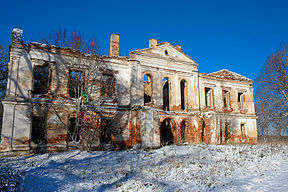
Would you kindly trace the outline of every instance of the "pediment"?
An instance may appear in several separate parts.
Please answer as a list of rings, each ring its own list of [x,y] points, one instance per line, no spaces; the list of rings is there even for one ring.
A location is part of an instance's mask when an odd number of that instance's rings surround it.
[[[181,49],[174,46],[167,42],[165,42],[163,43],[157,44],[156,46],[144,49],[138,49],[132,52],[132,53],[136,53],[148,56],[154,57],[158,57],[164,59],[172,59],[180,61],[192,63],[196,64],[196,62],[182,51]]]

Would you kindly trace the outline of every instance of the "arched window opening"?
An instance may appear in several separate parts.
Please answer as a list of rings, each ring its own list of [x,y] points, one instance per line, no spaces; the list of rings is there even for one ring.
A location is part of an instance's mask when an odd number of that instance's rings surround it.
[[[185,80],[181,80],[180,84],[181,94],[181,109],[184,110],[185,110],[185,87],[186,85]]]
[[[161,141],[161,145],[169,145],[174,143],[174,139],[173,134],[171,130],[171,119],[167,118],[169,119],[165,119],[161,124],[160,133]]]
[[[182,142],[186,142],[186,129],[187,123],[185,120],[181,122],[181,140]]]
[[[149,103],[151,103],[152,99],[152,79],[150,75],[146,74],[144,76],[144,104]]]
[[[169,111],[169,81],[167,77],[163,78],[162,83],[163,81],[163,110]]]

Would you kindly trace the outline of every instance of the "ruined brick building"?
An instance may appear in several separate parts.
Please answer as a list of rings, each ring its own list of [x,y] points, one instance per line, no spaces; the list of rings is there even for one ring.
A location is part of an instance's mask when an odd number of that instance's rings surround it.
[[[35,43],[22,44],[22,30],[14,29],[12,33],[13,38],[10,50],[9,75],[7,85],[6,98],[2,102],[4,108],[1,138],[1,150],[28,150],[43,146],[48,150],[64,149],[89,141],[89,146],[98,146],[109,143],[116,147],[129,147],[139,144],[143,147],[158,147],[165,144],[189,144],[206,142],[210,144],[235,143],[243,142],[253,144],[257,143],[257,132],[256,117],[254,108],[252,80],[238,74],[225,69],[209,74],[199,72],[197,63],[182,51],[180,45],[174,46],[167,42],[158,43],[156,39],[149,39],[149,48],[132,51],[128,56],[119,56],[119,35],[112,33],[110,41],[110,56],[85,55],[76,50]],[[76,126],[78,121],[81,116],[81,126]]]

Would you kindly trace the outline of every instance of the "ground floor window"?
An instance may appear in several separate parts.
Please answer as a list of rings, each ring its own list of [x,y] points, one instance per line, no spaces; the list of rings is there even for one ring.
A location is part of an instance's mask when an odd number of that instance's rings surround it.
[[[108,118],[102,118],[101,121],[101,129],[100,142],[109,143],[111,141],[112,125],[112,120]]]
[[[69,118],[68,136],[68,138],[67,136],[69,142],[73,141],[78,142],[79,140],[79,126],[77,124],[77,118],[73,117],[74,118]]]
[[[46,117],[42,117],[34,116],[32,118],[32,129],[31,140],[36,144],[45,144],[46,142]]]

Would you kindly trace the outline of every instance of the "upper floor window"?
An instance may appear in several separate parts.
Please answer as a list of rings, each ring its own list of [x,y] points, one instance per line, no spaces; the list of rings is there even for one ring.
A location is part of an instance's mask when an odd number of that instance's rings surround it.
[[[169,80],[166,76],[165,79],[164,77],[162,81],[163,83],[163,110],[169,111],[169,100],[170,102],[169,93]]]
[[[180,84],[181,96],[181,109],[184,110],[185,110],[185,102],[186,88],[185,89],[186,85],[186,81],[185,80],[181,80]]]
[[[229,102],[230,104],[229,96],[229,92],[227,90],[223,90],[222,92],[223,104],[224,108],[229,108],[230,107]]]
[[[107,98],[112,98],[114,94],[115,90],[114,81],[114,77],[111,75],[106,75],[102,77],[102,83],[101,96]]]
[[[146,74],[144,76],[144,104],[149,103],[151,103],[152,99],[152,79],[150,75]]]
[[[49,85],[49,71],[48,64],[46,64],[42,66],[35,66],[34,71],[34,86],[33,93],[36,94],[46,94],[48,93]]]
[[[238,105],[239,109],[243,109],[244,108],[243,103],[244,105],[244,94],[239,92],[238,93]]]
[[[213,107],[213,99],[212,88],[209,88],[205,87],[205,103],[206,107]]]
[[[82,95],[84,79],[83,81],[83,72],[79,70],[72,70],[70,71],[69,80],[69,96],[72,98],[78,98]]]

